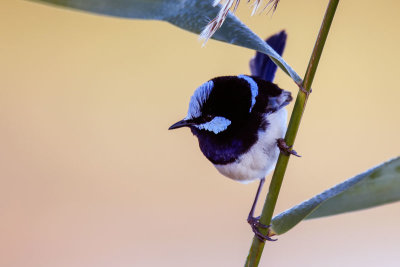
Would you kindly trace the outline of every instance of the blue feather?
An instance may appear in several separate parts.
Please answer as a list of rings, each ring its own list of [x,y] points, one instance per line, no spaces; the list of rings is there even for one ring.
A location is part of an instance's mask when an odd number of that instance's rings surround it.
[[[251,112],[256,102],[256,98],[258,94],[258,86],[254,79],[248,76],[244,75],[238,75],[238,79],[239,78],[246,80],[249,84],[251,92],[251,100],[252,98],[251,106],[249,112]]]
[[[250,62],[250,67],[252,75],[260,78],[269,82],[273,82],[277,68],[276,64],[266,55],[262,53],[257,52],[254,58]],[[284,30],[268,38],[266,41],[279,55],[282,55],[285,47],[287,36]]]

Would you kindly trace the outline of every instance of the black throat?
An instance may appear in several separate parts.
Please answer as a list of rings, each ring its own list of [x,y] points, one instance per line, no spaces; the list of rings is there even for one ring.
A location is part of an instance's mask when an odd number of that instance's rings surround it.
[[[191,126],[192,133],[197,136],[199,142],[199,146],[203,154],[214,164],[227,164],[235,162],[241,155],[249,151],[252,146],[257,142],[259,130],[265,130],[267,127],[267,123],[261,116],[255,116],[250,119],[241,125],[229,127],[227,130],[217,134],[204,130],[200,130],[195,127]]]

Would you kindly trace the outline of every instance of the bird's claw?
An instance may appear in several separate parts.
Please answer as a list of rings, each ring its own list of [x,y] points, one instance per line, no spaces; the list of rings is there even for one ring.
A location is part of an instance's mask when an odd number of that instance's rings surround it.
[[[301,157],[296,151],[292,149],[292,146],[288,146],[283,138],[279,138],[278,140],[277,138],[277,146],[279,147],[280,151],[284,153],[288,156],[291,154],[297,157]]]
[[[255,217],[249,216],[247,220],[251,227],[255,235],[261,242],[265,242],[266,240],[271,241],[277,241],[277,239],[274,239],[270,237],[270,233],[269,229],[270,225],[265,225],[261,223],[260,224],[259,218],[261,217]],[[264,235],[260,232],[258,228],[268,229],[268,233],[265,235]]]

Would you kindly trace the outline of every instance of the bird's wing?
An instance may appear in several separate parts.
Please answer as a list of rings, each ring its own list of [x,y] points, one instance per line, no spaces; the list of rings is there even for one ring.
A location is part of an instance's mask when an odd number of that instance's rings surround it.
[[[276,64],[266,55],[262,53],[257,52],[254,58],[250,59],[250,69],[253,76],[256,76],[264,80],[271,82],[273,81],[277,68]],[[282,55],[285,47],[287,36],[286,32],[284,30],[268,38],[266,41],[279,55]]]

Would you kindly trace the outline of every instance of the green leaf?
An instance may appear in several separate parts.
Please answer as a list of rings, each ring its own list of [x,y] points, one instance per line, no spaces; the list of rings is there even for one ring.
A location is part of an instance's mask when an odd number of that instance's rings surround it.
[[[272,231],[278,235],[286,232],[303,220],[338,214],[353,211],[364,209],[400,200],[400,156],[356,176],[342,183],[337,185],[314,197],[274,217],[272,221]]]
[[[213,0],[31,0],[31,1],[48,3],[59,6],[100,14],[133,19],[161,20],[166,21],[185,30],[199,34],[207,24],[209,20],[215,17],[219,11],[219,7],[212,7]],[[229,13],[222,27],[216,32],[212,38],[221,41],[252,49],[266,54],[286,73],[298,84],[303,81],[296,72],[264,41],[253,32],[236,17],[231,13]]]

